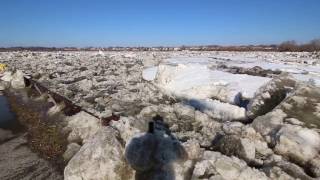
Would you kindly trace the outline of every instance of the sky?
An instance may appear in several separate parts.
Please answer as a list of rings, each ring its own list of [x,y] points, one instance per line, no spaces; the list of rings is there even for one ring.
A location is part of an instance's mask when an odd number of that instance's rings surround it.
[[[225,45],[272,44],[288,40],[295,40],[299,42],[306,42],[315,38],[320,38],[320,0],[0,0],[0,47],[21,46],[32,46],[63,47],[67,46],[82,47],[92,46],[97,47],[120,46],[169,46],[192,45],[206,45],[210,44]]]

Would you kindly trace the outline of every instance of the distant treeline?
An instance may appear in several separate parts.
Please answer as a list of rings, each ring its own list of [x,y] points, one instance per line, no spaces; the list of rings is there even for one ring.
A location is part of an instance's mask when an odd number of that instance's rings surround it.
[[[278,46],[278,50],[281,51],[289,51],[293,52],[297,51],[301,52],[304,51],[311,52],[316,51],[320,51],[320,39],[316,39],[309,42],[310,43],[303,44],[299,44],[295,41],[287,41],[282,43]]]
[[[305,51],[307,52],[320,51],[320,39],[316,39],[304,44],[299,44],[295,41],[287,41],[282,43],[278,45],[254,45],[232,46],[206,45],[204,46],[191,46],[169,47],[165,47],[161,46],[155,47],[106,47],[108,48],[100,47],[88,47],[84,48],[70,47],[56,48],[58,47],[18,47],[0,48],[0,52],[7,51],[100,51],[98,50],[107,51],[181,51],[185,50],[196,51],[267,51],[290,52],[300,52]]]

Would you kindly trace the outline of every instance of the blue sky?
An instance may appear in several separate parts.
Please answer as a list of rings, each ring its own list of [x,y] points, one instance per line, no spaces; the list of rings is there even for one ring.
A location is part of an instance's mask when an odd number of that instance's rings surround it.
[[[162,45],[166,46],[187,45],[217,44],[221,45],[260,44],[278,43],[282,41],[294,39],[300,42],[305,42],[315,38],[320,38],[320,0],[189,0],[81,0],[0,0],[0,46],[76,46],[80,47],[93,46],[155,46]]]

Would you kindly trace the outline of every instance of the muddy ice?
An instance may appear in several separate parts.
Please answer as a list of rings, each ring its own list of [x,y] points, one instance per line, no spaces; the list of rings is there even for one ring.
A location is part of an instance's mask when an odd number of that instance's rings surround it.
[[[67,146],[63,155],[67,164],[64,170],[64,179],[137,179],[141,170],[149,172],[147,178],[177,179],[315,179],[320,177],[320,137],[319,133],[320,111],[320,96],[319,92],[320,68],[319,56],[315,53],[246,52],[197,52],[189,51],[153,52],[6,52],[0,54],[0,62],[8,65],[7,70],[1,76],[0,86],[4,89],[29,88],[22,77],[29,77],[81,107],[82,111],[73,115],[65,115],[61,121],[60,131],[66,133]],[[156,129],[153,136],[148,131],[148,123],[156,116],[162,117],[166,125],[165,129]],[[139,150],[135,156],[125,156],[133,141],[138,143]],[[48,111],[49,116],[65,109],[64,104],[55,103]],[[180,148],[188,154],[182,158],[173,158]],[[163,157],[148,159],[138,154],[149,153],[148,157]],[[106,124],[102,121],[106,118],[112,120]],[[155,167],[150,171],[144,167]],[[138,141],[139,137],[149,137]],[[53,101],[49,97],[46,101]],[[138,162],[137,166],[131,162]],[[135,160],[131,157],[141,158]],[[138,168],[143,164],[143,169]],[[156,147],[162,147],[152,151]]]

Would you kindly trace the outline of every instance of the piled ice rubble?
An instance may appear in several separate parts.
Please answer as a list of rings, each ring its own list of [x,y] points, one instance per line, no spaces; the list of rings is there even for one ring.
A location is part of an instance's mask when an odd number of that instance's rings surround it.
[[[123,145],[119,140],[119,133],[115,130],[110,127],[102,127],[99,131],[89,142],[84,144],[79,151],[69,162],[66,168],[64,173],[65,179],[69,180],[78,179],[112,179],[116,180],[129,179],[133,179],[133,171],[128,165],[125,161],[124,156],[124,149]]]
[[[184,179],[311,179],[320,178],[320,90],[316,83],[300,82],[295,75],[310,75],[314,78],[319,78],[316,70],[320,61],[308,53],[236,52],[180,52],[55,52],[39,53],[23,52],[1,53],[1,62],[9,64],[9,70],[1,76],[5,87],[22,87],[21,76],[16,69],[22,70],[25,74],[29,74],[51,90],[64,96],[99,117],[107,117],[112,114],[120,115],[119,121],[112,121],[108,127],[102,126],[100,119],[83,112],[65,118],[63,131],[70,132],[68,138],[69,144],[64,156],[69,161],[64,173],[66,179],[135,179],[139,174],[136,167],[131,167],[125,156],[126,149],[132,141],[146,134],[149,121],[156,115],[160,115],[168,125],[168,129],[177,139],[187,154],[187,158],[162,167],[164,172],[171,172],[167,178]],[[263,62],[261,69],[286,70],[287,74],[260,70],[250,75],[226,70],[232,66],[244,67],[246,63],[251,65],[257,62]],[[302,65],[303,71],[288,72],[288,68],[266,68],[277,64],[295,66]],[[171,155],[177,150],[173,145],[167,153]],[[224,69],[219,68],[222,64],[227,64]],[[146,144],[143,140],[140,147]]]
[[[56,52],[48,53],[21,53],[12,53],[4,54],[10,56],[5,59],[4,63],[8,63],[9,67],[23,70],[25,74],[29,74],[38,79],[38,81],[46,86],[51,90],[64,96],[91,112],[98,114],[103,112],[107,109],[112,109],[118,113],[127,112],[122,109],[124,103],[130,109],[134,106],[138,111],[140,107],[134,105],[149,101],[158,101],[162,99],[161,94],[160,96],[151,84],[142,83],[141,72],[145,62],[150,64],[150,60],[141,57],[150,57],[150,54],[136,56],[132,58],[125,56],[124,58],[122,53],[115,53],[104,55],[96,55],[96,53],[77,52],[67,53],[60,53]],[[162,58],[162,55],[152,59],[152,63],[156,63],[158,59]],[[11,74],[5,74],[4,78],[10,78]]]
[[[224,121],[237,120],[246,120],[245,109],[235,105],[241,105],[243,101],[251,99],[257,89],[270,80],[269,78],[251,76],[243,74],[239,75],[229,73],[210,69],[206,65],[194,63],[195,64],[189,64],[167,65],[169,64],[159,65],[155,79],[156,85],[165,93],[178,98],[186,100],[193,106],[202,111],[206,112],[213,117]]]
[[[3,76],[1,77],[2,83],[4,87],[4,89],[10,86],[11,87],[15,89],[20,89],[25,88],[25,84],[24,75],[25,75],[21,70],[17,70],[17,71],[13,73],[9,71],[3,73]]]

